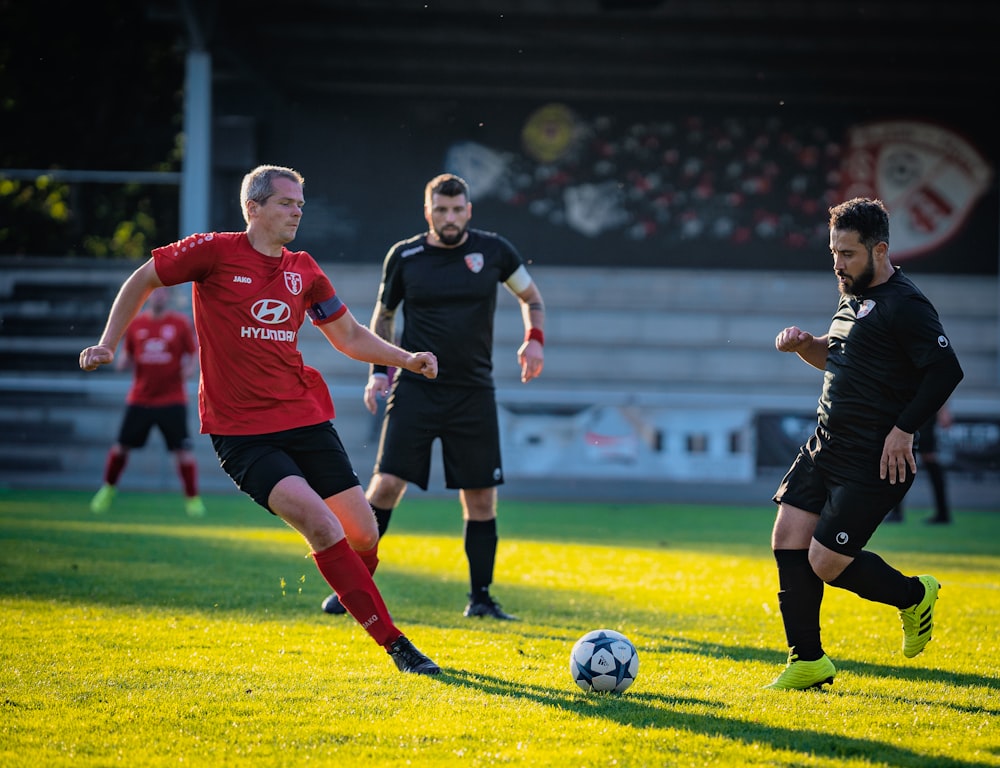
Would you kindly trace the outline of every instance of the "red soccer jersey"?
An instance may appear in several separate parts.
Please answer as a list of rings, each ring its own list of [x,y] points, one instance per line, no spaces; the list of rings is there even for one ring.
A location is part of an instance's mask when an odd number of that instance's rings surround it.
[[[124,340],[124,347],[134,366],[134,375],[132,384],[126,399],[127,404],[154,407],[181,404],[187,401],[182,363],[185,355],[195,355],[197,348],[193,331],[189,322],[185,316],[176,312],[168,312],[159,317],[146,313],[139,314],[128,327]]]
[[[283,250],[280,258],[271,258],[253,249],[245,233],[196,234],[152,251],[157,275],[167,286],[192,281],[194,316],[200,347],[199,409],[202,433],[225,435],[265,434],[328,421],[335,416],[329,391],[319,372],[304,363],[296,341],[308,309],[317,325],[337,319],[347,311],[327,277],[308,253]]]

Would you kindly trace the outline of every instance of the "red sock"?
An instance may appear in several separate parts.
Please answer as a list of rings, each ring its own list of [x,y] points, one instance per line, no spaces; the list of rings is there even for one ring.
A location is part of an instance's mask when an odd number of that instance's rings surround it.
[[[357,551],[358,555],[366,567],[369,573],[373,575],[379,562],[378,553],[378,542],[374,547],[366,551]]]
[[[128,456],[127,453],[111,449],[107,455],[104,473],[104,482],[113,486],[117,484],[118,480],[126,465]]]
[[[395,626],[367,567],[355,551],[351,549],[348,542],[344,539],[322,551],[312,553],[317,566],[326,581],[336,592],[342,604],[380,646],[387,647],[402,635],[401,631]]]
[[[197,474],[197,464],[194,462],[183,462],[178,465],[178,472],[182,481],[184,489],[184,495],[189,498],[193,497],[198,495]]]

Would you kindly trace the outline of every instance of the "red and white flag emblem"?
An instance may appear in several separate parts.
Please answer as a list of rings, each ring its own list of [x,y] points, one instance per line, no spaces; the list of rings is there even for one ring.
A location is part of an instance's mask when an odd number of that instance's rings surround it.
[[[285,284],[290,293],[294,295],[299,295],[302,290],[302,279],[300,273],[290,272],[284,272]]]
[[[887,121],[853,127],[844,164],[844,199],[860,196],[881,198],[891,213],[891,244],[893,260],[904,260],[938,247],[958,231],[980,197],[988,190],[993,175],[991,165],[974,146],[957,134],[941,126],[915,121]]]
[[[482,269],[484,265],[484,258],[482,254],[478,252],[468,254],[463,258],[468,269],[474,273],[479,273]]]
[[[863,318],[869,314],[875,307],[875,301],[870,299],[865,299],[857,310],[856,317],[859,319]]]

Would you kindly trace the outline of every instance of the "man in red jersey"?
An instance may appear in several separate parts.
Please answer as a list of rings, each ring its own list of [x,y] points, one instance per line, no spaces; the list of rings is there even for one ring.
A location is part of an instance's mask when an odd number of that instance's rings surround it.
[[[310,546],[317,568],[351,614],[378,644],[383,646],[401,671],[429,675],[440,673],[440,667],[417,649],[395,625],[371,576],[378,563],[378,532],[374,515],[342,443],[331,422],[335,414],[328,387],[318,371],[305,365],[298,349],[298,333],[307,315],[337,350],[356,360],[405,369],[432,379],[437,375],[437,358],[430,352],[409,352],[382,339],[356,321],[312,256],[283,247],[296,236],[304,205],[303,177],[291,168],[269,165],[256,167],[243,178],[240,203],[247,226],[244,232],[196,234],[159,249],[122,284],[99,343],[80,352],[80,367],[88,371],[113,361],[118,341],[150,292],[159,286],[193,282],[194,317],[200,345],[199,407],[202,433],[209,433],[222,467],[244,493],[299,532]]]
[[[122,351],[115,363],[116,368],[123,370],[131,365],[134,379],[126,398],[126,407],[117,440],[110,448],[105,462],[104,483],[91,501],[91,510],[96,514],[107,513],[115,497],[118,481],[127,463],[130,450],[144,447],[152,428],[156,426],[163,436],[167,449],[174,454],[177,470],[183,484],[186,514],[195,517],[205,515],[205,507],[198,494],[197,465],[191,447],[187,421],[187,396],[184,381],[194,373],[197,345],[191,324],[183,314],[169,310],[170,292],[166,287],[153,291],[145,305],[146,309],[131,322],[125,335]]]

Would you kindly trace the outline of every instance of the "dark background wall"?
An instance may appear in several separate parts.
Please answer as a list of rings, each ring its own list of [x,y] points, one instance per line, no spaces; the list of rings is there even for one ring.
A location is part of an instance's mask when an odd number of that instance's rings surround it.
[[[940,123],[887,112],[864,123],[807,109],[582,101],[394,99],[355,94],[294,113],[277,132],[261,114],[239,123],[255,137],[217,185],[226,195],[217,209],[219,223],[234,224],[239,176],[258,158],[294,164],[306,173],[310,217],[301,241],[329,258],[352,261],[380,258],[392,241],[420,230],[423,183],[441,170],[457,172],[472,183],[475,223],[508,235],[535,262],[546,265],[818,270],[827,264],[826,208],[850,195],[861,194],[884,198],[894,213],[893,256],[896,263],[932,271],[997,273],[997,207],[994,139],[982,133],[956,151],[972,123],[953,118]]]
[[[739,494],[753,504],[769,497],[789,455],[787,420],[814,409],[817,372],[773,351],[773,333],[791,322],[821,329],[836,295],[829,274],[825,207],[849,194],[880,194],[893,209],[893,258],[915,271],[939,273],[920,280],[946,316],[968,374],[954,403],[962,430],[950,445],[979,488],[956,487],[956,498],[996,506],[998,145],[990,111],[998,91],[996,41],[1000,12],[995,4],[804,0],[665,0],[661,2],[418,0],[302,0],[293,4],[245,0],[100,0],[74,4],[0,0],[0,258],[0,281],[2,417],[9,427],[2,482],[87,487],[98,474],[127,382],[124,374],[83,375],[75,363],[80,348],[96,339],[117,286],[149,248],[178,236],[177,186],[13,178],[9,168],[174,172],[182,168],[185,56],[192,49],[211,54],[214,130],[211,227],[242,228],[237,185],[248,168],[265,161],[296,166],[307,175],[307,216],[296,245],[339,265],[334,283],[361,317],[374,295],[378,263],[393,240],[422,229],[421,192],[427,177],[448,168],[473,182],[476,225],[506,233],[535,264],[550,313],[546,376],[522,388],[513,354],[523,333],[515,306],[501,301],[496,359],[510,477],[526,484],[523,493],[595,493],[591,487],[552,480],[556,471],[592,480],[608,493],[639,492],[640,480],[695,479],[684,492]],[[359,467],[372,466],[371,420],[356,394],[365,367],[330,352],[321,334],[304,334],[305,354],[337,388],[338,422]],[[169,463],[153,452],[133,481],[176,487]],[[200,440],[203,477],[231,490],[208,444]],[[39,258],[109,255],[108,260]]]
[[[444,169],[461,173],[472,182],[476,225],[508,234],[535,264],[812,270],[826,263],[825,208],[851,194],[884,197],[894,212],[893,257],[924,272],[998,273],[998,139],[984,115],[997,90],[995,37],[1000,16],[996,6],[970,2],[825,2],[698,0],[651,2],[541,0],[537,2],[306,0],[281,9],[268,1],[102,0],[49,15],[40,4],[2,3],[5,26],[4,106],[13,140],[4,144],[0,167],[178,169],[185,51],[204,48],[213,58],[214,127],[212,228],[242,228],[237,196],[241,174],[260,161],[294,165],[307,176],[308,217],[297,244],[323,260],[379,260],[394,240],[420,230],[423,182]],[[155,237],[174,239],[161,194],[145,204],[162,223]],[[93,220],[99,213],[85,210],[98,190],[77,190],[79,216]]]

